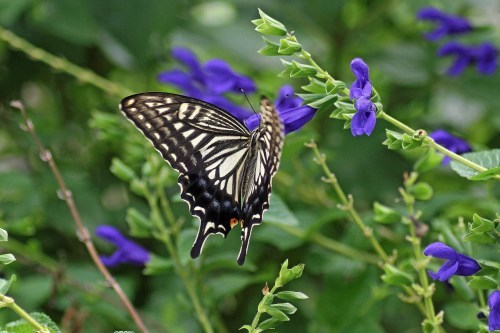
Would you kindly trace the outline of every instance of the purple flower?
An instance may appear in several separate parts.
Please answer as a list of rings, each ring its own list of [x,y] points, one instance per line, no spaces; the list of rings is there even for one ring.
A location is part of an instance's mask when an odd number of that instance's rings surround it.
[[[353,136],[366,135],[370,135],[375,126],[376,120],[376,108],[373,102],[371,101],[372,87],[369,77],[369,69],[367,64],[360,58],[356,58],[351,61],[351,68],[356,78],[350,89],[350,99],[355,101],[354,105],[356,112],[353,116],[351,122],[351,132]]]
[[[437,143],[449,150],[459,155],[467,152],[471,151],[469,144],[464,140],[460,138],[456,137],[442,129],[439,129],[429,134],[430,137]],[[451,159],[446,155],[442,162],[445,165],[449,163]]]
[[[490,295],[488,299],[488,305],[490,309],[490,313],[488,318],[489,330],[489,331],[500,330],[500,290],[496,290],[491,294]]]
[[[454,35],[463,33],[468,32],[472,30],[472,26],[466,19],[443,12],[436,8],[430,7],[425,7],[420,10],[417,15],[417,18],[423,20],[433,21],[438,24],[437,28],[433,31],[424,35],[429,40],[434,41],[442,37],[449,35]]]
[[[285,130],[285,134],[298,130],[313,118],[317,110],[306,105],[301,105],[303,101],[300,97],[294,95],[294,89],[289,85],[284,85],[279,91],[279,95],[274,104],[277,109],[284,124]],[[245,125],[251,130],[255,129],[259,125],[260,119],[260,115],[255,115],[255,114],[244,120]]]
[[[457,42],[450,42],[443,45],[438,51],[438,56],[454,55],[456,56],[455,60],[451,67],[447,71],[447,75],[456,76],[461,74],[467,66],[477,64],[477,71],[483,74],[490,75],[496,71],[497,65],[498,49],[494,47],[491,43],[486,42],[476,46],[469,46],[461,44]]]
[[[351,86],[350,91],[350,100],[357,99],[363,97],[370,99],[372,91],[372,86],[369,77],[369,69],[367,64],[360,58],[356,58],[351,61],[351,69],[355,75],[356,79]]]
[[[255,91],[255,85],[251,79],[233,71],[227,63],[219,59],[213,59],[201,64],[194,53],[185,48],[176,47],[172,49],[172,56],[187,67],[187,72],[177,69],[160,73],[157,78],[160,82],[174,85],[181,89],[183,93],[191,97],[197,98],[220,107],[230,112],[238,118],[242,119],[252,115],[249,110],[236,105],[232,103],[223,96],[224,92],[241,93],[241,88],[246,92],[251,92]]]
[[[457,252],[452,248],[440,242],[436,242],[427,246],[424,251],[424,255],[431,256],[447,260],[436,273],[429,271],[429,274],[433,280],[445,281],[449,279],[454,275],[465,276],[475,275],[481,268],[476,260],[465,255]]]
[[[97,227],[94,231],[96,235],[105,240],[116,245],[117,249],[110,257],[100,256],[100,258],[104,265],[108,267],[113,267],[123,263],[127,263],[139,266],[143,266],[149,261],[150,257],[149,252],[141,246],[123,236],[119,230],[112,226],[106,225],[102,225]]]

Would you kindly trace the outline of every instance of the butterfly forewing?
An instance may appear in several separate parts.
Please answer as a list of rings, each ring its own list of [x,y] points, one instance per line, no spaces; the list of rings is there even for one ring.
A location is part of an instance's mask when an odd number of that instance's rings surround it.
[[[169,164],[180,173],[178,181],[181,188],[181,198],[188,203],[190,213],[199,217],[201,221],[196,239],[191,250],[192,258],[198,257],[208,236],[220,232],[225,238],[233,226],[240,222],[243,228],[241,249],[238,261],[241,265],[245,258],[252,227],[261,222],[263,210],[268,208],[268,199],[271,188],[271,178],[277,168],[283,140],[283,130],[276,111],[271,107],[263,111],[261,126],[252,133],[238,120],[224,110],[205,102],[184,96],[166,93],[144,93],[130,96],[122,100],[120,107],[125,116],[146,136]]]

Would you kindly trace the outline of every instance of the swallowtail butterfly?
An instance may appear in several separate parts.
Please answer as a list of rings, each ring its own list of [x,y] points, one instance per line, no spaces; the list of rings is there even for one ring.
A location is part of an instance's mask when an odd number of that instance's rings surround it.
[[[233,227],[240,223],[242,230],[241,238],[242,244],[237,260],[241,266],[245,260],[253,227],[261,223],[264,211],[268,209],[272,178],[278,169],[284,138],[283,124],[276,110],[268,99],[263,98],[260,105],[261,117],[259,126],[251,132],[237,119],[219,107],[197,99],[175,94],[156,92],[148,92],[125,97],[121,102],[120,107],[125,116],[139,129],[168,163],[179,172],[178,182],[181,189],[181,198],[188,203],[190,213],[200,218],[201,223],[191,251],[191,258],[198,257],[208,236],[221,233],[225,238]]]

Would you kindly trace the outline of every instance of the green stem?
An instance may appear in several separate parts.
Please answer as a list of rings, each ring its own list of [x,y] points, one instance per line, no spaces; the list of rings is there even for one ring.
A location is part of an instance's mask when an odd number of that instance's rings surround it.
[[[383,111],[378,112],[378,118],[385,120],[395,126],[406,132],[407,134],[412,135],[415,133],[415,130],[403,123],[389,115]]]
[[[303,239],[307,239],[327,249],[345,256],[356,260],[368,263],[373,265],[377,265],[379,261],[378,257],[370,253],[361,252],[353,248],[342,243],[332,239],[316,233],[310,235],[306,232],[296,227],[288,225],[278,224],[274,225],[278,227],[284,231],[297,237]]]
[[[120,97],[133,94],[129,89],[106,79],[87,69],[78,66],[63,58],[57,57],[42,49],[37,47],[8,30],[0,26],[0,40],[3,40],[9,44],[12,48],[20,51],[26,54],[33,59],[45,63],[54,69],[68,74],[85,83],[90,84],[106,92],[111,95],[122,96]]]
[[[49,329],[45,326],[44,326],[39,323],[25,311],[15,303],[14,299],[10,297],[0,294],[0,306],[5,306],[10,308],[29,323],[35,328],[37,332],[42,333],[50,333]]]
[[[364,224],[361,218],[354,207],[352,197],[347,197],[338,182],[335,176],[330,170],[326,164],[325,160],[325,156],[320,153],[315,142],[306,145],[312,149],[316,158],[316,162],[321,166],[326,176],[325,182],[330,183],[340,200],[343,209],[347,212],[351,219],[359,228],[370,242],[372,246],[384,263],[392,262],[390,257],[389,257],[373,234],[373,230]]]
[[[252,322],[251,329],[252,327],[252,331],[250,332],[255,332],[255,328],[256,329],[259,322],[261,316],[264,311],[260,311],[260,309],[264,307],[264,303],[265,297],[259,302],[258,309],[258,310]],[[271,290],[270,289],[269,294],[273,295],[274,293],[279,287],[275,284]]]
[[[153,219],[159,233],[158,238],[164,242],[170,255],[174,260],[177,274],[181,279],[195,310],[197,318],[205,333],[212,333],[214,332],[213,328],[197,293],[196,290],[195,282],[191,277],[195,275],[190,273],[186,267],[181,263],[175,246],[170,233],[165,226],[158,204],[158,200],[160,197],[160,201],[164,201],[164,204],[168,202],[166,197],[161,195],[162,189],[158,187],[158,194],[151,194],[148,189],[146,192],[146,198],[151,209]],[[167,218],[171,223],[175,223],[175,218],[171,210],[167,210],[169,217]]]

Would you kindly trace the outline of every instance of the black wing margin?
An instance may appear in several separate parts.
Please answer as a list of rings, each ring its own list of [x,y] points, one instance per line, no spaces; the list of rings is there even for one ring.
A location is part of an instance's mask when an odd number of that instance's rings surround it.
[[[228,160],[247,146],[251,134],[244,125],[225,111],[211,104],[189,97],[168,93],[152,92],[137,94],[124,98],[120,104],[122,112],[145,136],[168,163],[180,173],[178,180],[181,191],[181,198],[188,203],[190,213],[200,218],[199,230],[191,251],[192,258],[198,257],[208,236],[218,233],[226,237],[236,221],[240,220],[241,212],[240,205],[234,195],[236,188],[228,185],[238,183],[230,177],[238,177],[236,170],[228,170],[228,163],[213,164],[224,157]],[[241,161],[247,154],[237,154]]]
[[[246,201],[243,207],[242,218],[242,243],[237,260],[238,264],[243,265],[245,260],[253,227],[261,223],[264,211],[269,208],[269,200],[271,192],[271,187],[272,178],[278,169],[284,140],[284,126],[276,109],[273,107],[268,99],[263,98],[261,102],[261,119],[259,127],[255,130],[259,143],[255,159],[255,171],[252,178],[248,193],[246,195]]]

